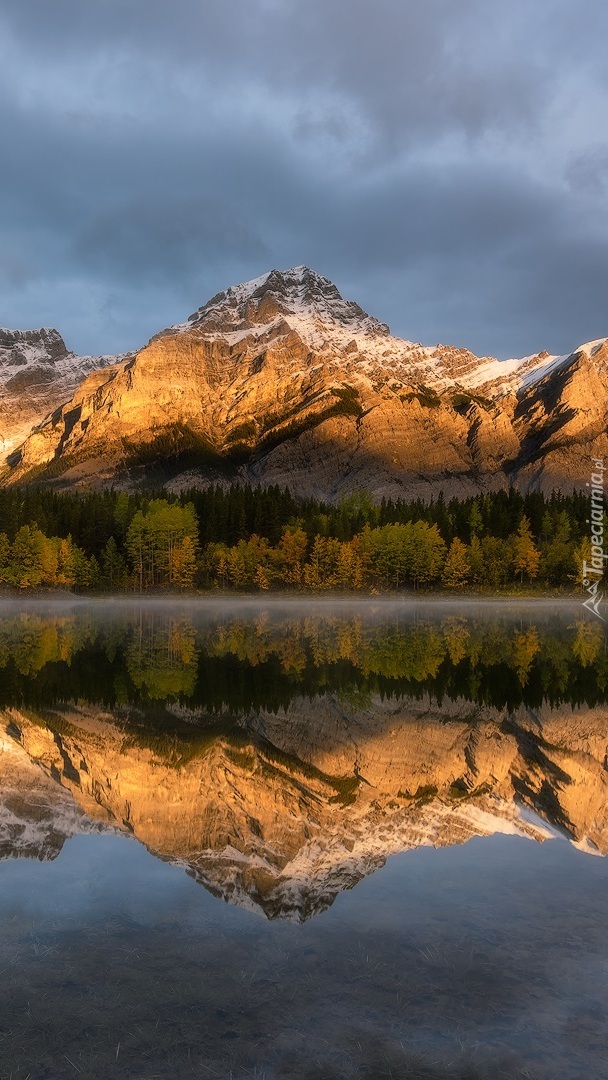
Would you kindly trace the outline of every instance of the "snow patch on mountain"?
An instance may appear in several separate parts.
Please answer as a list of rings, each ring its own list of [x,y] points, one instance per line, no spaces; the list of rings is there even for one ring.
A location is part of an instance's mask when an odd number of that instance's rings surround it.
[[[184,322],[171,327],[166,333],[194,332],[205,339],[220,338],[233,348],[246,339],[260,340],[271,335],[295,333],[315,352],[331,361],[332,357],[350,360],[354,372],[372,379],[389,375],[403,383],[417,382],[430,386],[438,392],[458,388],[470,391],[483,390],[489,397],[522,391],[564,364],[573,354],[556,355],[545,352],[512,359],[479,358],[465,350],[439,345],[432,347],[391,335],[389,327],[366,313],[356,303],[344,300],[334,284],[306,266],[299,266],[283,271],[275,270],[237,286],[232,286],[215,296]],[[601,339],[578,348],[590,354],[607,339]]]
[[[574,353],[583,353],[591,358],[608,342],[608,338],[605,337],[591,341],[579,346],[578,348],[574,350]]]

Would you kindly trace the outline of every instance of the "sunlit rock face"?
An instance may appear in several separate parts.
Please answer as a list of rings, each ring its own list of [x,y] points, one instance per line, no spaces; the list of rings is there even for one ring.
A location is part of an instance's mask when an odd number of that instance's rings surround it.
[[[514,424],[520,443],[516,466],[522,486],[539,486],[547,492],[554,487],[568,492],[589,482],[590,476],[585,476],[581,485],[581,461],[591,473],[593,459],[604,459],[608,454],[608,399],[608,341],[604,339],[582,347],[552,374],[530,387],[518,403],[514,416]]]
[[[349,709],[340,698],[330,694],[313,702],[297,698],[285,710],[252,714],[222,733],[202,710],[192,712],[193,738],[172,735],[169,722],[164,736],[147,734],[133,710],[108,713],[78,706],[40,717],[13,709],[4,711],[5,743],[39,764],[23,785],[39,792],[40,769],[46,776],[42,803],[51,807],[47,791],[55,791],[59,814],[65,822],[68,793],[73,797],[72,821],[93,821],[127,830],[159,857],[184,863],[198,880],[218,896],[273,917],[302,920],[328,907],[337,895],[383,864],[389,855],[424,845],[445,846],[501,831],[547,840],[555,826],[586,850],[604,855],[608,850],[606,745],[607,709],[519,709],[514,713],[462,701],[435,705],[429,697],[386,702],[375,696],[363,708]]]
[[[0,733],[0,858],[31,858],[47,861],[57,857],[66,839],[74,835],[92,831],[95,827],[62,783],[56,769],[44,770],[18,743],[18,731],[9,724],[7,730]]]
[[[606,341],[594,342],[565,357],[546,354],[501,362],[447,346],[427,347],[391,336],[387,327],[341,297],[334,284],[304,266],[282,272],[276,271],[216,295],[186,322],[157,334],[136,356],[89,375],[65,404],[44,420],[3,464],[2,483],[20,483],[37,470],[41,478],[68,485],[134,484],[161,477],[177,488],[229,480],[285,485],[297,493],[332,500],[363,487],[378,496],[466,495],[515,483],[525,487],[584,486],[580,455],[602,457],[607,450]]]

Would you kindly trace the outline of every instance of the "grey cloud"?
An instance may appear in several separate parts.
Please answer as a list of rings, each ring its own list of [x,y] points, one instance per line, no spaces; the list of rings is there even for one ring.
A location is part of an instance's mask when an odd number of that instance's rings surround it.
[[[441,341],[466,345],[481,354],[518,355],[545,348],[560,352],[607,333],[605,295],[608,243],[590,224],[586,233],[572,228],[559,195],[540,183],[532,184],[496,168],[472,175],[463,168],[445,176],[421,168],[392,186],[365,194],[346,206],[328,207],[324,227],[324,256],[334,275],[357,299],[390,324],[394,332],[425,342]],[[346,237],[348,220],[358,223]]]
[[[16,253],[14,254],[4,255],[0,256],[0,288],[11,290],[14,289],[21,290],[34,281],[37,275],[33,263]]]
[[[608,193],[608,145],[599,144],[591,147],[581,154],[575,156],[567,165],[565,171],[565,178],[574,192],[581,192],[592,197],[596,198]]]
[[[79,0],[60,0],[52,5],[40,0],[24,5],[17,0],[5,0],[4,17],[14,34],[46,59],[53,48],[78,59],[84,52],[108,59],[126,55],[136,71],[150,59],[178,76],[186,67],[195,79],[212,74],[223,92],[230,94],[230,86],[265,87],[297,102],[310,96],[346,98],[369,121],[374,131],[393,142],[409,132],[424,140],[456,127],[470,135],[531,121],[540,111],[550,87],[560,76],[550,54],[553,24],[565,7],[559,0],[544,3],[544,19],[533,16],[520,0],[509,6],[480,0],[426,0],[426,4],[389,0],[311,0],[305,5],[296,0],[269,5],[249,0],[231,0],[230,4],[184,0],[168,6],[163,0],[106,0],[84,8]],[[534,31],[546,37],[545,48],[534,48]]]
[[[240,258],[267,261],[268,251],[262,242],[232,210],[216,197],[201,195],[172,199],[166,195],[159,200],[146,196],[138,200],[130,200],[94,217],[77,239],[74,246],[74,256],[78,262],[102,272],[106,271],[117,277],[134,277],[143,282],[173,280],[177,277],[187,282],[189,276],[197,272],[201,263],[213,260],[216,264]]]
[[[548,0],[542,5],[492,0],[375,0],[235,0],[222,4],[209,0],[105,0],[85,5],[80,0],[3,0],[0,18],[8,44],[0,71],[0,121],[4,153],[0,176],[1,278],[0,323],[56,323],[75,348],[90,351],[131,347],[192,310],[220,288],[274,267],[309,262],[403,336],[452,342],[502,356],[546,346],[558,351],[606,332],[605,301],[608,283],[608,232],[605,225],[606,145],[594,122],[605,99],[604,31],[608,31],[608,9],[598,0],[586,0],[575,14],[570,0]]]

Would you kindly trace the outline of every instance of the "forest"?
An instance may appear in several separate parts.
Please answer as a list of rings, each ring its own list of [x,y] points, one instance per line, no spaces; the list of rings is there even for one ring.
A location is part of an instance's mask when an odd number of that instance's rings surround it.
[[[352,494],[335,505],[297,499],[283,488],[217,487],[174,494],[114,491],[67,493],[40,487],[0,490],[0,585],[5,591],[58,589],[121,592],[216,590],[365,593],[378,594],[404,590],[573,592],[583,584],[582,564],[590,555],[588,496],[501,491],[463,500],[438,498],[430,503],[403,500],[374,502],[367,493]]]

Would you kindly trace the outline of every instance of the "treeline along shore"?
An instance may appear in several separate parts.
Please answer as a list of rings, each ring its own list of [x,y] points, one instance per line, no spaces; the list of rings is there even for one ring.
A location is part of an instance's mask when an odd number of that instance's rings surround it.
[[[349,496],[335,506],[297,498],[279,487],[217,486],[178,494],[113,491],[63,493],[40,487],[0,490],[0,584],[6,591],[52,589],[103,591],[209,590],[371,593],[422,590],[514,592],[521,589],[570,593],[582,587],[584,561],[590,557],[588,497],[583,493],[543,495],[539,493],[523,495],[514,489],[458,500],[374,502],[365,492]]]

